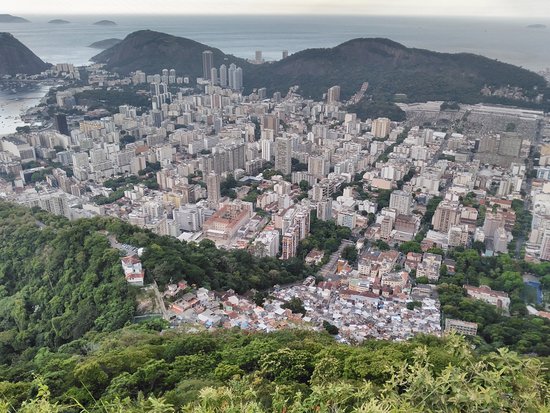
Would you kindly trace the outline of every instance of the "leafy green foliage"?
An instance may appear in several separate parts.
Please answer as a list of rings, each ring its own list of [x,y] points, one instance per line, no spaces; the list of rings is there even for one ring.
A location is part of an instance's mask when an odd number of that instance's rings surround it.
[[[440,106],[440,110],[442,111],[449,110],[453,110],[457,111],[460,110],[460,106],[458,102],[453,102],[445,101],[447,102],[443,102]]]
[[[220,192],[221,196],[225,196],[229,197],[233,199],[236,198],[236,194],[234,188],[238,187],[238,181],[234,178],[233,174],[229,174],[225,180],[221,182],[220,187]]]
[[[356,113],[360,119],[374,119],[382,117],[387,117],[393,121],[400,122],[406,120],[406,114],[401,108],[394,103],[383,101],[363,100],[354,105],[348,106],[347,110],[352,113]]]
[[[536,413],[548,411],[548,384],[540,359],[523,358],[512,352],[501,350],[481,356],[475,355],[463,339],[452,335],[443,340],[428,336],[401,343],[368,341],[361,346],[350,346],[336,343],[328,334],[294,331],[252,334],[227,330],[212,333],[186,334],[167,332],[160,334],[143,326],[131,326],[114,333],[91,336],[79,341],[80,345],[66,346],[55,353],[45,352],[29,360],[28,367],[36,370],[37,377],[21,378],[13,371],[0,385],[0,406],[28,413],[77,411],[96,412],[255,412],[324,413],[339,412],[460,413],[511,411]]]
[[[524,270],[543,273],[546,269],[546,265],[541,266],[514,260],[509,256],[504,254],[497,257],[481,257],[478,251],[470,249],[463,252],[455,252],[453,257],[456,262],[456,273],[452,275],[444,275],[440,278],[439,293],[442,313],[447,317],[455,318],[478,323],[478,332],[485,342],[494,348],[505,346],[521,353],[534,353],[545,356],[550,355],[550,320],[527,315],[526,307],[522,297],[526,288],[521,275]],[[511,298],[510,316],[504,314],[494,306],[466,296],[463,288],[464,284],[476,285],[485,284],[496,290],[506,291]]]
[[[123,90],[119,90],[103,88],[98,88],[90,90],[85,90],[74,95],[78,105],[84,105],[104,108],[113,113],[118,112],[118,107],[122,105],[129,105],[141,108],[149,107],[150,103],[148,97],[143,95],[137,94],[135,90],[128,87]]]
[[[332,335],[336,335],[339,333],[339,329],[334,325],[325,320],[324,320],[322,324],[324,329],[330,334]]]
[[[305,315],[306,314],[306,310],[303,305],[303,303],[301,299],[297,297],[294,297],[280,307],[290,309],[292,313]]]
[[[102,195],[98,195],[93,198],[93,201],[98,205],[102,205],[109,204],[115,202],[124,197],[124,192],[125,192],[124,188],[122,189],[118,189],[112,192],[107,196]]]
[[[89,331],[112,331],[121,327],[132,318],[134,311],[134,295],[124,279],[118,251],[111,248],[107,238],[98,232],[90,221],[69,222],[63,218],[54,217],[41,211],[34,211],[0,202],[0,253],[2,257],[0,265],[0,362],[9,363],[24,353],[30,356],[40,347],[54,348],[79,338]]]
[[[298,257],[305,257],[311,250],[316,249],[321,250],[329,254],[338,250],[341,242],[345,239],[349,239],[351,235],[351,231],[349,228],[337,225],[333,220],[323,221],[318,219],[315,213],[312,213],[311,218],[310,235],[300,242],[298,250]]]
[[[291,159],[291,164],[292,172],[302,171],[306,171],[308,170],[308,166],[307,163],[300,162],[298,159],[294,158]]]
[[[402,243],[399,247],[399,251],[405,255],[409,253],[410,252],[418,253],[422,253],[422,251],[420,243],[415,241],[409,241]]]
[[[369,81],[368,93],[375,102],[390,101],[398,94],[405,94],[407,100],[414,102],[434,100],[476,103],[483,101],[502,104],[511,103],[527,106],[538,106],[531,102],[525,102],[496,97],[483,97],[480,92],[485,85],[491,85],[496,87],[519,86],[528,94],[538,91],[545,93],[547,84],[542,77],[527,70],[480,56],[463,53],[456,54],[440,53],[406,47],[387,39],[354,39],[332,48],[304,50],[268,66],[262,65],[247,72],[247,87],[267,87],[269,93],[276,90],[283,91],[294,85],[299,85],[303,96],[317,98],[332,85],[341,85],[342,96],[350,96],[358,90],[363,82]]]
[[[342,251],[342,255],[341,253],[342,258],[346,260],[351,264],[357,263],[356,262],[358,258],[358,252],[355,246],[353,245],[347,245]]]
[[[434,214],[437,207],[441,202],[444,198],[437,196],[433,196],[428,202],[426,208],[426,212],[423,217],[423,223],[430,225]]]

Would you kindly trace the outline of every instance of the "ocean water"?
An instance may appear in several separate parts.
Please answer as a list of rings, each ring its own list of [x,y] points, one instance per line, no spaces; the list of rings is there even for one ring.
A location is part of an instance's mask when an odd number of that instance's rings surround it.
[[[15,94],[10,94],[0,91],[0,136],[7,135],[16,131],[16,127],[27,125],[21,118],[21,116],[26,110],[39,104],[41,100],[47,93],[49,88],[45,86],[43,86],[34,90],[22,92]]]
[[[409,46],[444,52],[469,52],[483,55],[537,71],[550,67],[550,22],[545,20],[469,18],[354,16],[130,16],[105,15],[96,16],[22,16],[32,21],[26,24],[0,24],[0,31],[9,31],[44,60],[53,63],[64,63],[84,64],[100,51],[87,47],[90,43],[112,37],[121,38],[134,31],[142,29],[150,29],[190,38],[243,58],[253,58],[255,50],[262,50],[265,60],[279,60],[283,49],[292,53],[308,48],[331,47],[356,37],[386,37]],[[102,19],[108,19],[116,22],[117,26],[96,26],[91,23]],[[53,25],[46,22],[54,18],[63,18],[73,23],[65,25]],[[549,28],[541,29],[527,28],[531,24],[547,24]]]

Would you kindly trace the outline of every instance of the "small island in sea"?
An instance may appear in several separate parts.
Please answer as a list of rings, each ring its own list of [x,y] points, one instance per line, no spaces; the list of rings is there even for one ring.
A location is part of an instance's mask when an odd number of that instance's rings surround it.
[[[531,24],[527,26],[527,28],[534,29],[544,29],[548,27],[544,24]]]
[[[47,22],[50,24],[56,24],[61,25],[66,24],[70,24],[71,22],[66,20],[60,19],[54,19]]]
[[[101,20],[94,23],[93,23],[94,25],[105,26],[114,26],[117,24],[113,21],[109,20]]]

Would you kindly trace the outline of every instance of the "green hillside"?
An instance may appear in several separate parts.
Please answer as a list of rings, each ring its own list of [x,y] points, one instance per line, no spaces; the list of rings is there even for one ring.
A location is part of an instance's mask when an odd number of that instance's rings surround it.
[[[477,356],[462,339],[452,336],[445,340],[423,337],[404,343],[370,341],[361,346],[338,345],[329,335],[294,331],[267,334],[227,331],[216,333],[184,334],[172,332],[161,334],[147,326],[126,328],[114,334],[91,335],[55,352],[41,351],[24,366],[36,376],[18,371],[4,371],[0,383],[0,408],[23,412],[155,412],[308,413],[360,412],[367,413],[450,413],[505,412],[538,413],[549,411],[548,378],[540,360],[521,357],[506,351]]]
[[[360,38],[351,40],[332,48],[307,49],[293,54],[285,59],[260,65],[254,65],[216,49],[192,40],[143,29],[130,34],[121,42],[94,57],[93,61],[106,64],[107,69],[126,74],[136,70],[142,70],[149,74],[160,73],[163,68],[176,69],[177,73],[194,77],[202,76],[202,52],[208,49],[214,52],[214,66],[233,63],[243,68],[245,93],[249,93],[255,88],[266,87],[269,94],[279,91],[285,94],[289,88],[296,85],[303,96],[320,99],[330,86],[340,85],[343,100],[352,96],[365,81],[369,82],[368,94],[377,102],[394,100],[394,94],[405,94],[409,101],[441,100],[468,103],[486,102],[512,104],[530,107],[549,105],[546,81],[538,74],[522,68],[477,55],[464,53],[442,53],[407,47],[387,39],[377,38]],[[480,92],[485,85],[496,88],[507,86],[521,88],[525,97],[531,99],[540,93],[546,93],[544,104],[527,101],[482,96]]]
[[[130,34],[119,43],[93,57],[92,60],[99,63],[105,63],[108,69],[122,73],[127,73],[137,70],[141,70],[148,74],[160,73],[164,69],[170,69],[174,68],[179,76],[203,77],[202,63],[202,52],[210,49],[213,53],[213,65],[218,68],[222,63],[228,66],[232,63],[242,66],[250,66],[246,61],[226,54],[219,50],[189,39],[183,38],[149,30],[141,30]]]
[[[246,74],[246,86],[251,87],[265,86],[270,90],[286,91],[292,85],[299,85],[301,93],[307,97],[320,98],[332,85],[340,85],[343,97],[349,97],[358,90],[363,82],[368,81],[370,86],[367,93],[378,99],[391,100],[396,93],[406,94],[411,101],[439,100],[448,100],[469,103],[483,100],[480,91],[485,85],[500,87],[510,85],[520,87],[528,91],[544,88],[546,83],[542,77],[525,69],[477,55],[462,53],[455,54],[435,52],[421,49],[409,48],[387,39],[369,38],[367,39],[354,39],[330,49],[309,49],[294,54],[285,59],[269,65],[265,65],[250,74]]]

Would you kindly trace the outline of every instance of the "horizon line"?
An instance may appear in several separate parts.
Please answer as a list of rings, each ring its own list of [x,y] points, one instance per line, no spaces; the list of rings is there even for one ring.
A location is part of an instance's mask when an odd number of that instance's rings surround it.
[[[60,17],[67,16],[123,16],[127,17],[134,16],[181,17],[191,16],[212,17],[273,17],[329,17],[333,16],[344,17],[372,17],[395,18],[430,18],[434,17],[451,19],[460,18],[467,18],[479,20],[510,19],[508,20],[530,20],[532,19],[550,21],[550,16],[539,17],[535,15],[531,16],[499,15],[490,15],[468,14],[461,15],[439,14],[394,14],[372,13],[359,13],[317,12],[307,13],[303,12],[299,13],[272,12],[258,13],[197,13],[193,12],[169,13],[142,12],[128,13],[95,13],[68,13],[63,11],[58,13],[52,12],[39,13],[11,12],[4,14],[17,15],[16,17],[35,16],[56,16]]]

